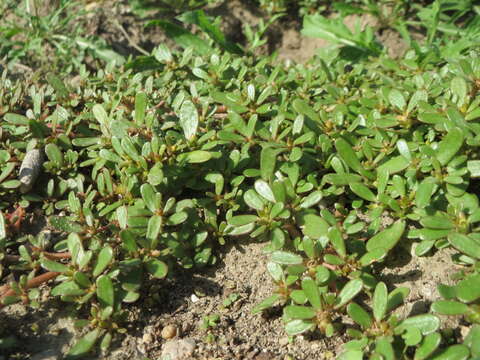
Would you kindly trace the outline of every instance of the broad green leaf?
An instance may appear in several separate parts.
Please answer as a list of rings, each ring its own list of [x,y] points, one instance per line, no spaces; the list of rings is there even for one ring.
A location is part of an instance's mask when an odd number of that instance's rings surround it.
[[[154,277],[160,279],[162,279],[167,275],[168,271],[168,266],[164,262],[157,259],[149,259],[144,263],[145,265],[146,270]]]
[[[104,108],[101,104],[95,104],[92,108],[92,112],[95,118],[101,125],[106,126],[107,126],[109,119],[108,115]]]
[[[317,310],[321,310],[322,309],[322,305],[320,297],[320,294],[317,285],[313,279],[309,277],[306,277],[302,279],[302,289],[306,296],[309,302],[313,307],[313,308]]]
[[[254,187],[258,194],[267,200],[274,203],[276,202],[275,197],[272,190],[270,186],[266,181],[262,180],[258,180],[254,182]]]
[[[460,128],[456,127],[449,130],[449,131],[440,142],[436,151],[436,157],[441,165],[445,165],[449,163],[451,159],[455,156],[462,146],[464,141],[464,136],[463,132]]]
[[[377,200],[375,195],[368,187],[361,183],[350,183],[350,188],[355,194],[364,199],[371,202],[376,202],[376,199]]]
[[[276,251],[272,253],[271,258],[270,260],[276,263],[280,264],[291,265],[302,264],[303,262],[303,258],[299,255],[284,251]]]
[[[291,336],[298,335],[307,331],[312,330],[315,326],[315,324],[309,321],[301,320],[302,319],[297,319],[289,322],[285,325],[285,330],[287,334]]]
[[[386,314],[388,297],[388,292],[385,283],[379,282],[376,287],[374,292],[373,299],[373,311],[374,317],[377,322],[380,322]]]
[[[405,106],[406,108],[406,103],[405,99],[403,95],[400,91],[396,89],[392,89],[389,93],[388,97],[390,104],[394,105],[395,106],[400,110],[404,110]]]
[[[399,287],[394,290],[390,293],[389,293],[387,301],[387,307],[386,311],[389,312],[393,310],[397,307],[403,303],[408,296],[410,292],[410,289],[406,287]]]
[[[252,208],[259,211],[263,210],[265,206],[265,203],[263,199],[259,196],[255,190],[251,189],[248,189],[244,194],[244,200],[247,205]]]
[[[388,337],[384,336],[379,338],[376,341],[375,352],[380,355],[382,355],[381,359],[390,360],[396,360],[395,354],[393,348],[391,341]],[[422,337],[419,334],[420,338]]]
[[[51,295],[54,296],[80,296],[85,294],[85,290],[81,289],[78,284],[72,281],[66,281],[54,287],[51,291]]]
[[[109,246],[107,245],[106,247],[102,248],[98,256],[97,261],[92,274],[95,277],[99,276],[105,269],[110,263],[113,257],[113,249]]]
[[[456,293],[457,298],[465,303],[469,303],[475,301],[480,298],[480,274],[473,275],[469,275],[464,279],[458,282],[455,287]]]
[[[265,147],[261,150],[260,159],[260,166],[261,176],[264,181],[269,181],[273,175],[275,168],[277,157],[280,153],[284,151],[284,149],[273,148],[269,147]]]
[[[435,332],[425,336],[422,341],[420,345],[417,349],[415,353],[414,360],[424,360],[428,358],[432,354],[433,354],[440,344],[442,339],[440,333]]]
[[[152,241],[152,245],[157,240],[160,233],[162,229],[163,220],[162,216],[158,215],[153,215],[155,216],[150,217],[148,221],[146,237]]]
[[[195,151],[184,153],[178,156],[177,160],[181,161],[185,161],[189,163],[194,163],[194,164],[207,162],[208,161],[212,158],[212,153],[207,151],[201,150],[195,150]]]
[[[468,236],[458,233],[450,233],[448,236],[448,240],[451,245],[458,250],[463,253],[471,257],[475,258],[480,259],[480,243],[474,240]]]
[[[469,309],[468,305],[459,302],[447,300],[438,300],[432,304],[432,311],[445,315],[461,315],[466,314],[469,310]]]
[[[127,207],[123,205],[123,206],[118,207],[116,210],[116,217],[118,222],[121,229],[125,229],[127,228],[128,220],[128,212]]]
[[[415,205],[420,208],[423,208],[430,204],[430,200],[433,194],[433,189],[434,191],[435,186],[432,182],[422,181],[418,187],[418,188],[415,194]]]
[[[328,237],[333,247],[339,256],[343,258],[347,255],[345,243],[343,236],[339,229],[335,226],[336,227],[331,227],[328,231]]]
[[[404,320],[396,327],[395,331],[402,332],[410,328],[410,327],[417,328],[424,335],[435,332],[439,328],[440,324],[439,318],[431,314],[424,314],[411,317]]]
[[[108,275],[102,275],[96,279],[96,291],[97,297],[102,307],[105,308],[109,306],[114,307],[114,289],[112,281]]]
[[[157,162],[150,170],[148,174],[148,183],[154,186],[160,185],[162,182],[164,178],[164,172],[163,174],[162,164],[158,163]]]
[[[471,327],[471,328],[467,336],[465,337],[464,341],[464,345],[466,345],[470,348],[472,356],[477,358],[480,357],[480,324],[476,324]]]
[[[291,306],[286,306],[284,309],[284,313],[288,318],[295,319],[301,319],[306,320],[314,318],[316,316],[316,312],[312,307],[295,305],[289,305]]]
[[[394,174],[398,173],[402,171],[408,167],[410,163],[404,156],[398,156],[392,158],[381,165],[379,166],[377,171],[388,171],[389,174]]]
[[[465,360],[470,358],[470,352],[467,346],[459,344],[455,345],[452,345],[430,357],[429,360]]]
[[[346,304],[350,301],[361,291],[363,287],[363,283],[362,280],[358,279],[353,279],[348,282],[342,289],[338,295],[336,302],[335,308],[339,308]]]
[[[300,208],[306,209],[316,205],[317,204],[321,201],[322,197],[323,197],[322,192],[317,190],[309,194],[307,197],[303,198],[302,202],[300,204]]]
[[[59,272],[61,273],[69,271],[69,267],[65,265],[55,261],[47,259],[48,258],[42,258],[40,261],[41,266],[45,269],[49,271],[55,272]]]
[[[452,78],[451,85],[451,89],[453,94],[458,98],[457,103],[460,107],[461,106],[466,103],[467,103],[467,84],[464,78],[462,77],[457,77],[459,76]]]
[[[252,314],[255,314],[272,307],[276,302],[280,300],[281,296],[280,294],[275,294],[265,299],[260,303],[255,306],[252,310]]]
[[[93,347],[97,340],[100,335],[100,329],[98,328],[88,333],[79,340],[76,343],[70,350],[66,356],[66,360],[71,360],[78,359],[87,355]]]
[[[372,323],[372,319],[370,315],[360,306],[353,302],[348,305],[347,310],[348,315],[359,325],[364,329],[367,329],[371,327]]]
[[[180,26],[163,20],[153,20],[148,23],[147,26],[160,26],[164,30],[168,37],[177,43],[177,44],[185,49],[191,47],[197,52],[201,55],[207,55],[211,53],[212,49],[207,42]]]
[[[402,236],[405,229],[405,221],[398,221],[390,227],[377,234],[368,240],[366,247],[368,251],[372,251],[376,248],[383,248],[387,250],[387,251],[393,248]]]
[[[335,145],[338,153],[342,159],[350,168],[358,173],[367,177],[368,178],[373,180],[374,178],[373,174],[370,173],[364,169],[357,156],[356,153],[348,142],[344,138],[340,138],[336,140]],[[394,172],[389,171],[390,175]]]
[[[179,113],[179,123],[183,130],[185,138],[188,140],[192,140],[195,136],[197,132],[197,129],[199,121],[198,112],[196,107],[192,101],[188,100],[182,103]]]
[[[328,237],[328,230],[330,226],[324,219],[316,215],[312,214],[305,214],[300,219],[300,224],[303,228],[303,234],[315,240],[321,237]]]
[[[420,224],[426,228],[442,230],[452,229],[455,226],[447,216],[439,215],[435,215],[437,216],[427,216],[423,218],[420,220]]]
[[[182,14],[181,18],[189,23],[193,23],[197,25],[213,40],[224,49],[232,53],[241,55],[243,52],[241,48],[236,44],[227,40],[225,36],[218,27],[213,24],[205,14],[203,10],[197,10]]]
[[[146,93],[142,92],[138,92],[135,96],[135,119],[136,124],[141,125],[144,123],[145,115],[146,115],[147,97]]]
[[[140,188],[140,192],[142,196],[142,198],[145,204],[150,211],[154,213],[158,210],[159,210],[159,206],[160,204],[158,203],[155,190],[152,185],[148,184],[143,184]]]
[[[228,220],[228,223],[234,226],[240,226],[245,225],[256,221],[260,218],[258,216],[254,215],[237,215],[239,216],[234,216]]]
[[[64,162],[63,156],[61,151],[59,147],[55,144],[54,143],[50,143],[45,146],[45,152],[49,160],[54,163],[58,167],[62,167]]]
[[[318,114],[306,101],[299,99],[295,99],[292,103],[292,105],[295,111],[296,111],[300,114],[308,116],[311,119],[317,122],[322,122]]]
[[[473,178],[479,178],[480,176],[480,160],[470,160],[468,161],[467,162],[467,167],[470,173],[470,176]]]

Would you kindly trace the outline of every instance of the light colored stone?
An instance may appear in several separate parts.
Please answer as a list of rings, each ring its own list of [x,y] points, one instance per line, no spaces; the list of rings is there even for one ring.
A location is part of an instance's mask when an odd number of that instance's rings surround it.
[[[190,358],[193,354],[196,345],[193,339],[182,339],[178,340],[171,340],[167,341],[163,347],[162,354],[161,352],[160,360],[186,360]]]
[[[285,337],[280,338],[279,341],[279,345],[281,346],[285,346],[289,344],[289,338],[285,336]]]
[[[161,337],[164,339],[170,339],[174,338],[177,334],[177,327],[173,325],[168,325],[164,327],[161,332]]]

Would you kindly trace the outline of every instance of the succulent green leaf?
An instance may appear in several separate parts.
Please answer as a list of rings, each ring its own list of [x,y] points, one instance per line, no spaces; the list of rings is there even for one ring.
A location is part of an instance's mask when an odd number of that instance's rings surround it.
[[[363,284],[362,280],[358,279],[353,279],[348,282],[342,289],[338,295],[336,302],[335,308],[339,308],[343,306],[353,299],[362,289],[363,288]]]
[[[379,322],[384,318],[387,309],[388,293],[385,283],[379,282],[376,287],[374,292],[373,299],[373,312],[375,320]]]
[[[289,265],[293,265],[302,264],[303,262],[303,258],[299,255],[284,251],[276,251],[272,253],[271,257],[271,261],[272,261],[279,264]]]
[[[438,300],[432,304],[432,311],[445,315],[461,315],[466,314],[469,310],[469,308],[466,304],[454,301],[446,300]]]
[[[182,105],[179,112],[179,123],[183,130],[185,138],[188,140],[190,140],[194,138],[196,134],[199,121],[198,112],[196,106],[190,100],[186,100]]]
[[[353,302],[348,305],[347,310],[348,315],[351,317],[353,321],[354,321],[364,329],[367,329],[371,327],[372,323],[372,319],[370,315],[360,306]]]
[[[411,317],[404,320],[396,327],[395,331],[402,332],[410,328],[417,328],[424,335],[435,332],[439,328],[440,322],[439,318],[431,314],[424,314]]]
[[[308,321],[300,319],[296,319],[289,322],[285,325],[285,329],[288,335],[292,336],[301,334],[307,331],[312,330],[315,326],[315,324],[310,321]]]
[[[328,237],[328,230],[330,226],[324,219],[314,214],[305,214],[300,219],[300,224],[303,228],[303,234],[313,239],[318,239],[321,237]]]
[[[475,301],[480,298],[480,274],[473,275],[469,275],[464,279],[458,282],[455,288],[456,295],[458,299],[466,303],[469,303]]]
[[[102,275],[96,279],[96,294],[101,306],[105,308],[109,306],[112,307],[114,306],[114,289],[112,281],[108,275]]]
[[[252,314],[256,314],[261,312],[266,309],[270,308],[276,303],[280,300],[281,296],[280,294],[275,294],[265,299],[260,303],[255,306],[252,310]]]
[[[92,275],[95,277],[99,276],[106,268],[110,263],[113,257],[113,249],[109,246],[107,246],[103,248],[102,249],[99,253],[95,267],[94,267]]]
[[[48,258],[42,258],[40,261],[41,266],[48,271],[57,272],[63,273],[68,271],[69,267],[65,265],[55,261],[47,259]]]
[[[85,335],[75,343],[75,345],[71,348],[66,357],[66,360],[70,360],[79,359],[87,355],[95,344],[100,335],[100,329],[98,328],[90,332]]]
[[[464,141],[464,136],[463,131],[457,127],[450,130],[449,131],[440,142],[436,151],[436,157],[441,165],[445,165],[449,163],[451,159],[455,156],[462,146]]]
[[[377,248],[382,248],[387,250],[387,251],[391,249],[395,246],[402,236],[404,232],[405,228],[405,222],[401,220],[397,222],[390,227],[377,234],[368,240],[366,247],[368,251],[372,251]]]
[[[450,233],[448,236],[448,240],[451,245],[458,250],[463,253],[471,257],[475,258],[480,259],[480,242],[477,241],[466,235],[458,233]]]
[[[146,270],[154,277],[160,279],[162,279],[167,275],[168,271],[168,267],[163,261],[156,259],[149,259],[144,263],[145,265]]]
[[[270,186],[266,181],[262,180],[257,180],[254,184],[255,189],[260,196],[273,203],[276,202],[275,197],[272,190]]]
[[[470,358],[470,352],[467,346],[459,344],[455,345],[452,345],[430,357],[429,359],[434,360],[465,360]]]
[[[50,143],[45,146],[45,152],[49,160],[54,163],[57,167],[62,167],[64,162],[63,154],[62,153],[60,149],[57,145],[53,143]]]
[[[309,277],[306,277],[302,279],[302,289],[304,292],[309,302],[315,310],[320,310],[322,309],[322,305],[320,297],[320,294],[317,285],[313,279]]]
[[[438,332],[434,332],[425,336],[416,351],[415,350],[414,360],[423,360],[428,359],[430,355],[434,353],[439,346],[441,342],[441,336]]]
[[[288,318],[295,319],[301,319],[306,320],[314,318],[316,315],[316,311],[312,307],[295,305],[289,305],[284,308],[284,313]]]
[[[244,196],[244,200],[247,205],[252,208],[259,211],[263,210],[265,206],[265,202],[264,201],[258,194],[255,190],[251,189],[250,189],[245,192]]]

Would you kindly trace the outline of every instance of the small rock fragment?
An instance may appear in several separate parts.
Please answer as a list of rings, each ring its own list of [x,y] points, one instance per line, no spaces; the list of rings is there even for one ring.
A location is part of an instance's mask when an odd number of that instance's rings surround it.
[[[177,327],[173,325],[168,325],[164,327],[161,332],[161,337],[164,339],[170,339],[176,336],[177,334]]]
[[[28,151],[21,165],[18,178],[21,183],[20,188],[21,193],[26,193],[31,190],[41,170],[43,162],[43,152],[37,148],[32,150]]]
[[[170,340],[166,342],[163,348],[160,359],[163,360],[184,360],[188,359],[192,356],[195,349],[195,343],[193,339],[182,339],[178,340]]]

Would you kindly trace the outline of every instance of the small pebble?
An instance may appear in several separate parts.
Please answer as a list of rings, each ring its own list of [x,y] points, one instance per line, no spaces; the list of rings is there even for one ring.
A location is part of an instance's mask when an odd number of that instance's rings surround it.
[[[289,338],[287,337],[283,337],[279,339],[279,345],[281,346],[285,346],[289,344]]]
[[[142,338],[142,342],[145,344],[149,344],[152,343],[153,339],[152,335],[150,334],[152,333],[145,333]]]
[[[164,327],[161,332],[161,337],[164,339],[170,339],[174,338],[177,334],[177,327],[173,325],[168,325]]]
[[[191,297],[191,301],[194,303],[198,302],[200,300],[199,297],[194,294],[192,294]]]
[[[196,345],[194,339],[183,339],[179,340],[170,340],[166,342],[164,346],[161,354],[160,359],[179,360],[186,360],[191,358],[195,349]]]

